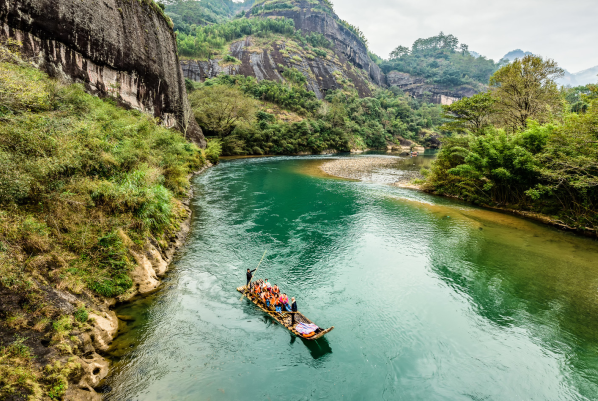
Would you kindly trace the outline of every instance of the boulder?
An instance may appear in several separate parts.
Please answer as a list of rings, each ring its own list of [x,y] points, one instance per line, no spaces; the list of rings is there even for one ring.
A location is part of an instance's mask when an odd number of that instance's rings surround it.
[[[93,329],[90,338],[95,349],[103,352],[107,351],[118,330],[118,320],[116,315],[112,310],[107,312],[100,312],[99,314],[93,313],[89,313],[89,318],[93,320]]]

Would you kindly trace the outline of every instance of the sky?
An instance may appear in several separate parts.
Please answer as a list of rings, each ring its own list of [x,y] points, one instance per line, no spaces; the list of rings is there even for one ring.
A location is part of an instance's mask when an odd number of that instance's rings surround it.
[[[501,0],[497,1],[473,0],[332,0],[339,17],[361,28],[368,39],[370,50],[384,58],[398,45],[410,46],[418,38],[434,36],[441,31],[455,35],[463,43],[468,44],[470,49],[496,61],[511,50],[520,49],[553,59],[572,74],[598,65],[598,0]]]

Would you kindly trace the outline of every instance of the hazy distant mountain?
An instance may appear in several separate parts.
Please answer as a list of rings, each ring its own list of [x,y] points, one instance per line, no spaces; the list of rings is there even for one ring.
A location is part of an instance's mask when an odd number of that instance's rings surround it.
[[[571,73],[565,69],[565,74],[563,78],[557,80],[557,83],[561,85],[578,86],[585,85],[591,83],[598,83],[598,66],[597,66],[575,73]],[[508,60],[511,62],[518,58],[522,58],[527,55],[531,55],[534,54],[528,51],[525,52],[520,49],[516,49],[506,54],[503,58]]]
[[[528,51],[524,52],[524,51],[520,49],[516,49],[516,50],[511,51],[505,55],[504,55],[502,59],[506,59],[510,61],[511,62],[515,60],[516,59],[520,59],[528,55],[534,54]]]
[[[576,86],[585,85],[591,83],[598,83],[598,66],[594,66],[594,67],[572,74],[565,70],[565,76],[561,79],[557,81],[559,84],[564,85]]]

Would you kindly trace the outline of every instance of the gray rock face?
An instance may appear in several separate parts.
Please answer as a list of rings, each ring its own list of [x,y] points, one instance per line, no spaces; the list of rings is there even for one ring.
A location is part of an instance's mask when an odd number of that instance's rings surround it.
[[[313,91],[318,99],[322,99],[328,91],[343,88],[342,79],[350,80],[361,96],[371,96],[371,92],[365,72],[355,67],[346,60],[330,51],[326,58],[314,56],[307,58],[305,52],[287,46],[284,41],[280,41],[256,52],[252,36],[244,39],[233,43],[230,47],[230,54],[240,60],[240,64],[223,63],[221,59],[214,59],[206,61],[199,61],[193,60],[181,62],[184,77],[197,81],[203,81],[208,78],[213,78],[220,74],[252,76],[260,80],[284,81],[282,74],[284,68],[291,67],[295,68],[302,72],[307,81],[307,89]]]
[[[369,57],[366,47],[355,34],[343,26],[336,15],[312,10],[314,4],[301,0],[295,2],[299,8],[292,10],[280,10],[263,13],[260,17],[284,17],[294,20],[296,28],[307,34],[314,32],[322,34],[335,45],[325,58],[287,45],[281,40],[256,52],[253,38],[249,37],[234,43],[230,46],[230,54],[240,60],[241,64],[224,64],[220,58],[206,61],[191,60],[181,62],[184,77],[197,81],[203,81],[221,74],[252,76],[260,80],[284,81],[281,74],[286,67],[295,67],[307,78],[307,88],[315,93],[318,99],[322,99],[328,90],[340,89],[351,83],[362,97],[372,96],[372,85],[386,86],[385,77],[381,70]],[[245,15],[251,17],[251,11]]]
[[[462,86],[454,88],[449,88],[444,86],[427,84],[425,78],[413,76],[403,72],[392,71],[386,74],[386,79],[389,86],[395,86],[414,97],[422,99],[426,98],[432,103],[444,105],[448,105],[462,98],[472,96],[484,89],[480,87]]]
[[[186,92],[177,54],[175,36],[167,21],[154,9],[154,5],[144,1],[114,0],[0,0],[0,37],[15,39],[22,43],[22,53],[50,75],[69,81],[84,83],[88,91],[103,96],[115,97],[123,106],[131,107],[160,118],[166,127],[177,127],[185,132],[191,115],[186,105]],[[204,135],[193,132],[201,145]]]
[[[334,43],[337,54],[341,54],[350,62],[357,67],[366,71],[370,80],[378,86],[384,86],[385,82],[384,75],[378,66],[370,58],[366,47],[356,35],[340,23],[337,15],[312,10],[313,4],[307,1],[298,2],[299,11],[289,10],[274,11],[263,14],[266,16],[279,16],[294,19],[295,27],[307,35],[311,32],[315,32],[323,35]]]

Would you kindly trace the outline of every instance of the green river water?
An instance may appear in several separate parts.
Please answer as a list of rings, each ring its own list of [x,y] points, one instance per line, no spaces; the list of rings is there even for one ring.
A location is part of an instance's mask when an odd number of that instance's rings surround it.
[[[105,387],[109,400],[598,400],[598,242],[512,216],[477,208],[459,202],[378,183],[334,179],[318,173],[319,157],[227,160],[194,179],[192,232],[160,291],[116,311],[136,320],[121,323],[121,336],[116,339],[110,355],[115,365]],[[255,267],[265,249],[269,251],[258,273],[297,298],[299,310],[321,327],[336,326],[326,337],[315,342],[296,338],[235,291],[243,283],[246,269]]]

